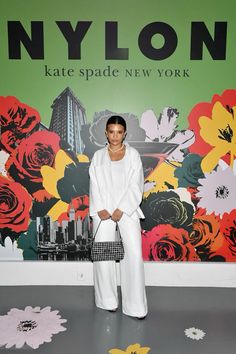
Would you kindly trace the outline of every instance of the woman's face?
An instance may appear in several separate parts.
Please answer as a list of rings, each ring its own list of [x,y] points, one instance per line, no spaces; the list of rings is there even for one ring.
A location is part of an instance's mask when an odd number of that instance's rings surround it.
[[[126,133],[124,127],[120,124],[109,124],[106,131],[106,135],[108,140],[111,145],[118,146],[121,144],[125,137]]]

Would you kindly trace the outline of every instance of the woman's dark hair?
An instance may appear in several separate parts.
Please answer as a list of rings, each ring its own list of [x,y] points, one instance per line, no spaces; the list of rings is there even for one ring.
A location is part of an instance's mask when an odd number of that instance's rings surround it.
[[[123,117],[116,115],[114,115],[110,117],[107,121],[106,126],[106,131],[107,129],[109,124],[119,124],[123,126],[125,131],[126,131],[126,122]]]

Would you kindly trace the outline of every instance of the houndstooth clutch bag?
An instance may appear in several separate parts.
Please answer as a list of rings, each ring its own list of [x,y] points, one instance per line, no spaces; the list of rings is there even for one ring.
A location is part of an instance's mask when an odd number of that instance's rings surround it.
[[[92,262],[101,261],[117,261],[117,262],[123,259],[124,257],[124,250],[123,243],[121,238],[120,231],[118,232],[120,239],[117,241],[113,241],[95,242],[95,237],[102,220],[101,220],[95,233],[91,247],[91,260]],[[119,230],[118,223],[116,223],[117,227],[118,231]]]

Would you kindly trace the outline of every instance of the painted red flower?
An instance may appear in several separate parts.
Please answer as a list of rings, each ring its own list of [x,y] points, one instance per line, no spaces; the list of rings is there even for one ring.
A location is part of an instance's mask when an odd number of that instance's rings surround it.
[[[195,206],[196,208],[197,206],[197,205],[199,201],[200,198],[195,195],[199,192],[198,191],[197,187],[188,187],[187,190],[191,195],[191,200]]]
[[[229,214],[227,213],[223,214],[223,216],[221,221],[221,225],[220,229],[222,233],[225,237],[229,244],[230,249],[236,254],[236,211],[234,208]]]
[[[26,137],[36,126],[40,121],[40,116],[38,112],[33,108],[19,101],[16,97],[10,96],[4,97],[0,95],[0,117],[1,133],[1,137],[0,148],[10,153],[15,149],[22,139]]]
[[[23,232],[27,230],[29,222],[30,217],[29,213],[31,208],[32,203],[32,199],[24,187],[18,183],[10,180],[0,175],[0,233],[3,237],[8,236],[14,237]]]
[[[220,102],[228,111],[231,107],[236,106],[236,90],[225,90],[221,96],[216,94],[212,98],[212,102],[201,102],[194,106],[188,117],[189,123],[189,129],[194,131],[195,135],[195,141],[189,148],[190,153],[195,153],[205,156],[211,149],[212,151],[212,146],[205,142],[200,135],[200,130],[199,119],[202,115],[210,118],[212,115],[212,111],[213,107],[216,102]],[[227,156],[223,159],[228,159]]]
[[[188,232],[183,229],[179,229],[175,228],[169,224],[160,224],[160,225],[153,227],[153,229],[147,232],[143,232],[142,236],[143,248],[143,256],[144,260],[149,261],[199,261],[200,259],[196,253],[194,248],[189,241]]]
[[[75,210],[75,214],[76,220],[79,216],[83,221],[88,214],[89,208],[89,199],[88,195],[83,195],[85,196],[80,196],[76,198],[72,199],[72,204]]]
[[[44,190],[42,184],[42,176],[40,171],[41,167],[45,165],[50,166],[54,166],[54,162],[56,154],[60,148],[59,144],[60,138],[56,133],[47,131],[39,131],[34,133],[30,136],[24,139],[19,145],[12,153],[7,162],[5,166],[8,174],[10,176],[17,182],[21,183],[31,194],[40,193],[40,190]]]
[[[69,206],[68,207],[67,212],[61,214],[59,218],[58,217],[58,222],[61,224],[63,220],[65,220],[69,221],[69,212],[72,206],[74,208],[75,212],[75,220],[77,220],[79,218],[83,221],[88,214],[89,208],[89,199],[88,195],[83,195],[85,196],[80,196],[72,199],[71,203],[67,205]]]

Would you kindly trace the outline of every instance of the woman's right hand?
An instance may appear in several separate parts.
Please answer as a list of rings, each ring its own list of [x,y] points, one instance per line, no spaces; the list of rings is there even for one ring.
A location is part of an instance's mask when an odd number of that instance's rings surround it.
[[[97,213],[100,219],[102,220],[106,220],[110,218],[111,217],[110,213],[106,210],[105,209],[103,210],[97,212],[99,213]]]

